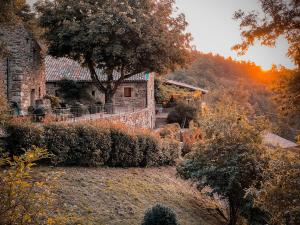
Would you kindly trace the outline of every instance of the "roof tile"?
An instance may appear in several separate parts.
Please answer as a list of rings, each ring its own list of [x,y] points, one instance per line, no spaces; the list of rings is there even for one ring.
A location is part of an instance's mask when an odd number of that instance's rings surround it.
[[[45,60],[46,74],[46,81],[49,82],[54,82],[59,81],[65,79],[83,82],[90,82],[91,80],[90,73],[88,69],[83,67],[77,62],[73,60],[66,58],[55,58],[51,56],[46,56]],[[125,80],[125,81],[130,82],[143,81],[147,81],[147,77],[146,73],[139,73]],[[105,81],[107,78],[105,74],[104,75],[103,70],[97,69],[96,68],[96,72],[98,76],[101,81]],[[118,72],[114,71],[113,76],[114,76],[114,80],[116,80],[120,78],[120,74]]]

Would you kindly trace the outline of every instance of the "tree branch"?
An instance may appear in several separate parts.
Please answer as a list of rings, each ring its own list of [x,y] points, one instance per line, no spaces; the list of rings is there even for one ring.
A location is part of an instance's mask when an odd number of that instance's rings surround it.
[[[90,59],[86,59],[87,64],[90,72],[91,78],[92,80],[99,89],[100,90],[104,93],[106,93],[107,89],[102,83],[99,79],[99,77],[98,77],[93,65],[92,61]]]

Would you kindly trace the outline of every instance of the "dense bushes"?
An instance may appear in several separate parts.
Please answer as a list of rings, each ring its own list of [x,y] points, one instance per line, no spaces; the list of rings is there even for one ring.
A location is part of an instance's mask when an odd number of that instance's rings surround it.
[[[153,134],[137,129],[131,133],[128,128],[121,127],[107,126],[103,124],[79,124],[75,125],[69,124],[50,124],[43,127],[30,124],[11,124],[7,126],[8,137],[7,140],[7,148],[10,154],[19,155],[23,153],[23,149],[27,149],[34,145],[46,148],[51,155],[51,164],[56,165],[100,166],[125,167],[144,167],[149,166],[172,165],[179,156],[179,142],[168,139],[161,139]]]
[[[170,112],[168,116],[167,121],[169,123],[178,123],[183,128],[188,128],[191,121],[196,121],[198,116],[198,112],[196,107],[188,105],[184,103],[180,103],[175,107],[174,111]]]

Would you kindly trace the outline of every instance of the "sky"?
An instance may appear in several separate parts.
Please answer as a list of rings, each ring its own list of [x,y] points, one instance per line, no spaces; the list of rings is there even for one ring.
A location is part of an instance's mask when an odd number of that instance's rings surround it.
[[[197,50],[206,53],[212,53],[221,55],[227,57],[231,56],[233,58],[239,60],[249,60],[254,62],[258,65],[262,66],[263,69],[267,69],[271,68],[272,64],[281,65],[291,68],[294,66],[290,59],[286,56],[288,46],[284,38],[280,38],[277,42],[276,48],[271,48],[262,46],[258,43],[254,46],[250,48],[247,54],[241,57],[238,57],[236,52],[232,51],[230,48],[241,41],[239,26],[238,22],[233,20],[233,15],[236,10],[240,9],[248,11],[255,10],[260,11],[260,6],[257,0],[175,0],[179,11],[185,14],[186,18],[189,23],[188,30],[192,35],[194,39],[192,44],[196,46]],[[27,0],[27,2],[32,3],[37,0]]]
[[[238,60],[250,60],[261,66],[265,69],[269,69],[272,65],[272,64],[281,65],[292,68],[294,66],[290,59],[286,56],[288,45],[284,38],[280,38],[277,42],[276,48],[271,48],[262,46],[258,43],[251,47],[246,55],[241,57],[237,56],[236,52],[232,51],[231,47],[241,42],[239,23],[232,19],[235,11],[239,9],[249,11],[253,10],[260,11],[260,6],[258,0],[175,0],[179,11],[184,13],[189,24],[188,30],[194,38],[193,43],[199,51],[206,53],[212,52],[226,57],[230,56]]]

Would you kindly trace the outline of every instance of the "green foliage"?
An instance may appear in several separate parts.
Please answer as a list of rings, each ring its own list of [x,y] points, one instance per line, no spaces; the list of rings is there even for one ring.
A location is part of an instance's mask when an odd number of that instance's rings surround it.
[[[272,89],[275,94],[274,98],[274,102],[276,102],[280,114],[283,118],[287,118],[289,123],[300,129],[300,71],[293,71],[283,68],[282,68],[277,71],[278,73],[277,80],[272,84]]]
[[[264,175],[265,179],[262,188],[258,193],[253,186],[247,193],[254,196],[254,204],[258,207],[264,210],[270,214],[270,219],[267,223],[272,225],[279,224],[286,224],[295,225],[299,223],[300,219],[300,198],[299,194],[300,186],[299,180],[300,174],[300,158],[298,153],[287,152],[281,149],[271,152],[271,158],[270,165],[269,169],[264,171]]]
[[[8,148],[10,154],[21,154],[22,150],[33,144],[39,146],[44,146],[52,156],[50,163],[54,165],[100,166],[125,167],[142,167],[151,166],[174,165],[180,154],[180,147],[178,142],[167,139],[161,139],[155,136],[143,132],[131,133],[122,128],[118,129],[113,127],[105,127],[97,125],[80,124],[76,125],[66,124],[50,124],[42,127],[31,124],[12,124],[7,126],[7,130],[9,137],[6,139]]]
[[[0,3],[0,23],[8,23],[12,24],[18,22],[20,22],[20,20],[28,20],[32,18],[32,14],[30,12],[29,6],[27,5],[25,0],[2,0]]]
[[[154,90],[155,98],[155,102],[161,104],[169,101],[170,97],[166,90],[164,89],[166,89],[159,78],[155,77],[154,83],[154,87],[155,91]]]
[[[109,104],[119,85],[127,78],[141,72],[163,72],[185,64],[188,60],[187,53],[190,48],[189,44],[191,39],[190,34],[185,33],[187,23],[183,14],[174,16],[173,12],[174,0],[152,1],[153,0],[135,1],[129,1],[125,0],[115,1],[103,0],[105,1],[93,1],[89,0],[78,3],[72,0],[57,0],[53,1],[41,1],[36,6],[40,16],[39,18],[41,26],[46,29],[45,38],[48,43],[50,54],[56,57],[67,57],[75,60],[87,67],[90,71],[92,80],[97,84],[98,89],[106,95],[106,100]],[[96,68],[103,69],[107,76],[107,82],[100,81],[96,73]],[[121,75],[116,83],[113,79],[113,71],[118,71]]]
[[[15,156],[12,158],[0,158],[0,224],[9,224],[13,225],[22,224],[38,225],[43,224],[49,224],[48,221],[55,221],[54,217],[50,215],[49,211],[53,210],[53,202],[54,198],[53,193],[56,174],[39,174],[39,176],[33,177],[34,172],[32,168],[35,164],[35,162],[48,157],[47,151],[36,147],[33,147],[20,156]]]
[[[201,128],[204,132],[206,140],[199,144],[197,150],[193,155],[177,168],[180,175],[186,179],[191,179],[195,181],[200,189],[209,186],[213,189],[212,193],[217,193],[227,199],[229,204],[230,218],[229,224],[235,225],[241,209],[245,207],[248,202],[245,198],[245,190],[253,186],[259,189],[260,183],[263,179],[263,173],[268,166],[268,160],[265,155],[265,149],[261,143],[260,133],[265,127],[261,120],[255,120],[255,118],[251,121],[248,120],[246,114],[241,111],[237,106],[226,103],[217,105],[208,112],[203,113],[199,123]]]
[[[54,96],[50,95],[47,95],[43,98],[50,100],[51,104],[51,108],[53,109],[61,107],[60,106],[60,101],[59,97]]]
[[[147,210],[145,214],[144,220],[142,224],[143,225],[179,225],[179,222],[177,221],[177,217],[176,215],[170,208],[163,205],[158,204]]]
[[[32,145],[42,147],[44,146],[43,139],[43,129],[40,127],[27,123],[15,123],[7,125],[6,129],[8,134],[14,134],[8,136],[6,141],[8,145],[7,147],[11,155],[20,155],[25,151],[23,150],[30,149]]]
[[[88,166],[101,166],[105,165],[108,161],[111,154],[112,148],[111,132],[107,129],[98,129],[95,127],[88,125],[82,126],[78,125],[74,127],[75,131],[76,138],[76,142],[75,146],[70,149],[68,154],[69,156],[68,163],[73,165]],[[126,165],[120,164],[122,166]],[[133,166],[138,166],[137,164]],[[125,163],[127,162],[125,159]]]
[[[46,125],[44,128],[44,141],[49,153],[53,154],[53,157],[51,159],[52,163],[56,165],[58,164],[61,165],[65,164],[67,165],[72,162],[69,162],[69,157],[71,157],[71,150],[76,147],[78,137],[76,135],[74,126],[67,125],[51,124],[50,125]],[[11,136],[14,134],[10,132]],[[73,159],[74,161],[74,156]]]
[[[112,145],[112,152],[109,165],[114,166],[120,166],[122,165],[126,167],[132,167],[137,166],[141,163],[143,155],[143,152],[140,151],[138,143],[138,139],[137,137],[133,135],[127,134],[123,131],[122,131],[116,129],[112,129],[111,131]]]
[[[196,121],[198,118],[198,111],[195,107],[182,102],[180,103],[178,103],[174,110],[175,111],[170,112],[168,116],[167,121],[169,123],[177,123],[184,128],[185,128],[189,127],[189,123],[192,121]]]

